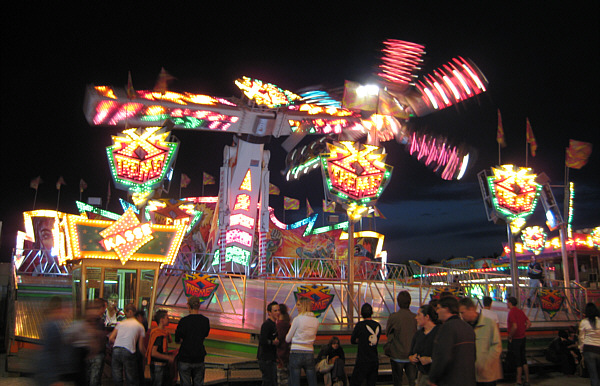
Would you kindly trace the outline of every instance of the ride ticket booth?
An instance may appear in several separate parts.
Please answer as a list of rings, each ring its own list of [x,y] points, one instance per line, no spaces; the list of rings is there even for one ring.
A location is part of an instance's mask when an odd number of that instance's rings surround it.
[[[65,232],[65,252],[61,259],[65,263],[71,263],[76,312],[83,310],[87,301],[100,298],[116,300],[118,308],[123,309],[127,303],[132,303],[140,310],[145,311],[148,318],[152,317],[160,267],[165,264],[170,265],[175,259],[187,228],[184,224],[172,225],[162,225],[149,222],[141,223],[131,207],[117,220],[100,219],[90,219],[83,215],[66,215],[63,223]]]

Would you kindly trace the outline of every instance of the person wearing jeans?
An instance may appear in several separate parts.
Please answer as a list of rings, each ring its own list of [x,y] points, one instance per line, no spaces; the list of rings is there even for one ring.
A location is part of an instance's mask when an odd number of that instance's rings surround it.
[[[300,386],[301,369],[304,369],[309,386],[317,386],[317,381],[314,358],[314,343],[316,336],[319,323],[312,310],[312,299],[300,296],[296,305],[298,309],[299,314],[293,321],[286,337],[286,341],[291,344],[291,349],[289,361],[289,370],[290,374],[289,381],[289,386]]]
[[[587,303],[584,311],[585,317],[580,323],[579,328],[579,346],[580,350],[583,354],[584,364],[588,370],[590,378],[590,382],[592,386],[596,386],[600,385],[600,379],[598,372],[600,368],[600,325],[598,322],[600,318],[600,312],[594,303]]]
[[[188,307],[189,315],[181,318],[176,329],[175,338],[176,343],[181,343],[177,357],[177,365],[181,386],[202,386],[204,383],[205,371],[205,360],[206,352],[204,342],[210,331],[210,322],[208,318],[199,313],[200,301],[197,296],[192,296],[188,298]]]
[[[135,307],[131,302],[125,306],[125,312],[127,319],[118,323],[109,338],[109,341],[114,344],[112,354],[112,364],[111,362],[113,381],[115,386],[123,386],[123,370],[125,370],[125,376],[127,379],[127,384],[135,386],[139,385],[140,381],[138,373],[138,361],[136,351],[145,352],[143,340],[145,333],[144,328],[134,316],[136,311]]]

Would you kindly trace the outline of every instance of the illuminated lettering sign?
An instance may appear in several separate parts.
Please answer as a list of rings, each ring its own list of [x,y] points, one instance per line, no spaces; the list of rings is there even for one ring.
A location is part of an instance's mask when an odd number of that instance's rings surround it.
[[[121,135],[112,137],[113,145],[106,149],[112,175],[116,185],[122,189],[138,192],[155,188],[163,181],[175,157],[179,144],[165,141],[171,133],[160,127],[150,127],[143,129],[132,128],[124,130]]]
[[[192,275],[185,274],[182,280],[186,297],[195,296],[199,298],[201,304],[207,300],[215,293],[219,286],[217,275],[212,275],[196,273]]]
[[[527,250],[536,254],[538,254],[544,250],[547,237],[547,235],[542,228],[538,226],[528,227],[522,230],[521,237],[523,243],[523,247]]]
[[[389,181],[391,175],[392,167],[383,162],[386,156],[382,147],[363,145],[348,141],[342,141],[339,147],[335,144],[328,144],[329,153],[321,156],[324,176],[330,194],[339,201],[346,202],[354,202],[365,204],[378,198]]]
[[[157,262],[163,264],[172,264],[176,257],[185,233],[186,227],[182,225],[163,225],[147,223],[140,223],[131,207],[116,221],[107,220],[89,219],[84,216],[66,215],[66,226],[68,234],[67,241],[67,253],[61,257],[61,264],[67,261],[85,258],[94,259],[106,259],[110,260],[119,259],[124,265],[128,260]]]
[[[236,246],[230,246],[226,248],[226,252],[225,261],[228,262],[232,262],[246,266],[249,264],[250,252]]]
[[[297,289],[298,289],[294,294],[297,302],[298,298],[304,297],[309,298],[312,302],[312,310],[316,317],[318,317],[325,312],[332,302],[334,298],[334,295],[330,293],[331,290],[329,286],[323,285],[305,285],[303,286],[298,286]]]
[[[145,218],[150,221],[156,224],[173,225],[182,225],[186,227],[186,232],[190,232],[198,222],[202,216],[202,211],[196,210],[196,204],[185,200],[169,199],[157,199],[148,201],[145,211]]]
[[[243,214],[235,214],[230,217],[230,224],[232,227],[235,226],[241,226],[250,229],[254,229],[254,224],[255,220],[251,217],[247,216]]]
[[[100,243],[106,251],[114,250],[124,264],[138,249],[148,242],[153,239],[152,230],[149,223],[141,224],[136,216],[130,208],[122,217],[100,233],[103,238]]]
[[[531,168],[516,168],[512,165],[503,165],[497,168],[491,168],[495,176],[488,177],[488,184],[492,193],[492,198],[493,204],[497,212],[508,221],[512,221],[518,218],[526,219],[533,212],[537,203],[541,185],[535,182],[536,174],[531,174]]]
[[[253,239],[251,234],[247,232],[241,230],[235,229],[231,229],[226,232],[226,243],[229,244],[235,242],[243,245],[247,247],[251,247]]]
[[[249,195],[245,194],[240,194],[236,197],[236,201],[234,207],[234,211],[241,210],[248,211],[250,207],[251,199]]]

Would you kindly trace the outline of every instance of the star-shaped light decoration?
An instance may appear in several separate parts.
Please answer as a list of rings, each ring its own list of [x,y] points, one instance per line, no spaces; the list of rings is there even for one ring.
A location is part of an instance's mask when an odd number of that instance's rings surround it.
[[[521,234],[521,238],[525,249],[536,254],[536,255],[540,253],[544,250],[547,237],[547,235],[541,227],[537,226],[528,227],[523,230]]]
[[[124,265],[134,253],[144,245],[153,239],[151,223],[141,223],[135,214],[132,209],[128,209],[121,218],[99,233],[104,238],[100,242],[106,251],[113,249]]]
[[[328,143],[329,154],[321,154],[322,167],[328,195],[334,200],[348,206],[353,203],[360,206],[369,206],[374,204],[376,199],[380,196],[391,177],[392,167],[384,163],[386,156],[384,148],[370,145],[364,145],[349,141],[343,141],[335,144]]]
[[[494,175],[488,178],[488,183],[492,196],[492,201],[495,208],[499,215],[510,222],[518,218],[526,219],[532,214],[536,206],[541,189],[541,185],[534,181],[538,175],[531,173],[531,168],[519,168],[512,165],[503,165],[492,169]]]
[[[112,136],[113,145],[106,148],[111,173],[116,185],[119,189],[127,190],[135,196],[134,202],[141,204],[150,197],[152,190],[158,187],[165,178],[174,160],[178,147],[178,142],[167,142],[170,132],[166,131],[166,127],[148,127],[143,129],[133,128],[127,129],[117,136]]]

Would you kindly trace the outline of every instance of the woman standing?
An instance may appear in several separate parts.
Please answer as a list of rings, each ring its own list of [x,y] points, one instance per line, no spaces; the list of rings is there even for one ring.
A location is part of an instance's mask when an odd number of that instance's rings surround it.
[[[319,323],[312,311],[312,301],[308,298],[300,297],[296,304],[299,314],[293,321],[286,337],[286,342],[291,343],[291,349],[289,361],[289,370],[290,374],[289,383],[290,386],[300,386],[301,369],[304,368],[309,386],[317,386],[317,382],[314,359],[314,343]]]
[[[438,330],[437,324],[437,314],[434,307],[430,305],[425,305],[420,307],[417,313],[416,318],[419,329],[414,335],[409,355],[410,362],[416,365],[419,372],[417,382],[417,386],[427,386],[429,382],[428,374],[432,361],[431,357],[433,350],[434,341]]]
[[[290,327],[290,318],[286,304],[279,304],[280,310],[280,316],[276,323],[277,334],[279,342],[277,346],[277,381],[279,386],[288,386],[289,371],[288,368],[289,364],[290,348],[290,344],[285,339]]]
[[[600,322],[599,324],[600,312],[594,303],[587,303],[584,311],[585,317],[580,323],[579,328],[579,346],[580,350],[583,354],[585,368],[587,368],[590,376],[590,382],[592,386],[600,385],[599,376],[598,371],[600,367]]]

